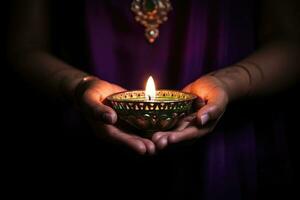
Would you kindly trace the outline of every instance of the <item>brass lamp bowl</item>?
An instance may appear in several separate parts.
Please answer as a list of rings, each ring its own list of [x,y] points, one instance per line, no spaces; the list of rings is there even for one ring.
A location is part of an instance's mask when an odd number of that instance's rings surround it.
[[[153,133],[157,131],[163,131],[171,129],[177,123],[179,119],[189,114],[191,111],[193,101],[197,98],[195,95],[188,93],[178,91],[170,90],[157,90],[155,99],[149,99],[145,97],[145,91],[139,90],[135,91],[127,91],[110,95],[107,99],[110,105],[116,112],[121,120],[123,120],[138,129],[143,130],[146,134]]]

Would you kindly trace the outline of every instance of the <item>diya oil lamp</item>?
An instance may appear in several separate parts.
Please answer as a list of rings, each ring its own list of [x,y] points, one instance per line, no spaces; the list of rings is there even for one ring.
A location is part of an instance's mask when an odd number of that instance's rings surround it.
[[[138,129],[143,131],[148,134],[153,133],[157,131],[165,131],[171,129],[177,123],[179,119],[189,114],[191,111],[193,101],[196,99],[196,96],[192,94],[184,92],[172,90],[156,90],[154,81],[152,77],[150,76],[147,82],[145,90],[126,91],[124,92],[116,93],[106,98],[112,107],[116,112],[119,118],[124,121]]]

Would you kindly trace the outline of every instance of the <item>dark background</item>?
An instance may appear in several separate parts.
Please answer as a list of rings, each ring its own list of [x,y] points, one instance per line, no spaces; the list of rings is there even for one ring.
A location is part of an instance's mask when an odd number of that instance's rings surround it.
[[[58,167],[58,163],[64,160],[68,153],[68,148],[72,148],[72,145],[64,145],[70,140],[70,135],[64,132],[64,129],[60,121],[62,113],[59,105],[51,101],[41,94],[37,92],[24,81],[20,78],[10,65],[6,58],[5,52],[9,22],[9,3],[5,2],[1,8],[3,29],[1,38],[2,50],[1,79],[2,121],[2,127],[1,136],[4,149],[4,162],[2,163],[7,170],[4,171],[8,177],[6,185],[12,188],[22,188],[27,185],[28,181],[32,181],[39,182],[47,176],[52,177],[51,173],[46,172],[50,169]],[[299,143],[298,139],[299,129],[299,83],[277,95],[274,101],[277,103],[274,109],[281,108],[283,117],[285,115],[286,122],[285,129],[292,169],[294,186],[296,186],[296,182],[298,178],[298,166],[299,158],[298,151]],[[78,147],[79,152],[81,147]]]

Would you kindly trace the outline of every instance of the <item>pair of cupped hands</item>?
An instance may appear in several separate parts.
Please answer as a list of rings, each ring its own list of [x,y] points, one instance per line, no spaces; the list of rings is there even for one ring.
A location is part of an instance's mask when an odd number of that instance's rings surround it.
[[[100,79],[94,78],[86,82],[84,87],[75,98],[78,103],[80,111],[82,112],[90,124],[95,133],[99,138],[103,139],[126,146],[138,153],[142,155],[153,155],[170,145],[180,143],[197,139],[211,132],[215,127],[225,110],[228,103],[228,93],[224,84],[214,76],[206,75],[191,83],[184,88],[183,91],[195,94],[199,97],[195,102],[196,108],[196,112],[181,119],[177,124],[174,129],[164,132],[160,131],[153,134],[151,138],[145,138],[124,129],[117,125],[118,118],[116,113],[112,108],[105,104],[106,97],[114,93],[125,91],[125,89],[119,86]]]

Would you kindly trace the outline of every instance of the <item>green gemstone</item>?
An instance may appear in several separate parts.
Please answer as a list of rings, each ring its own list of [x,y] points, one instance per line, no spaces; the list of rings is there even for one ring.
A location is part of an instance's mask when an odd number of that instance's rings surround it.
[[[156,8],[156,4],[155,0],[145,0],[144,4],[144,8],[146,12],[151,12],[155,10]]]

